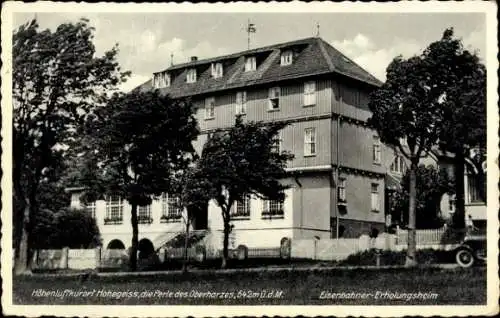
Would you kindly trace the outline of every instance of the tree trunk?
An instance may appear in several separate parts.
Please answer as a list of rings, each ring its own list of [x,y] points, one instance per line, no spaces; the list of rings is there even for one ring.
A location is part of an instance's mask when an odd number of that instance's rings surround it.
[[[226,268],[227,266],[227,261],[229,257],[228,248],[229,243],[230,225],[229,221],[225,221],[228,219],[226,218],[224,218],[224,229],[223,234],[224,232],[223,243],[223,254],[221,268]]]
[[[136,271],[137,269],[137,262],[138,240],[138,227],[137,208],[137,204],[131,204],[132,208],[131,209],[131,214],[132,234],[132,238],[130,254],[129,261],[129,267],[130,271]]]
[[[453,224],[454,228],[463,230],[465,227],[465,186],[464,182],[465,168],[465,158],[463,154],[463,150],[459,150],[456,154],[454,162],[455,178],[455,212],[453,215]]]
[[[28,247],[29,239],[29,229],[30,215],[31,209],[29,201],[27,198],[22,198],[23,202],[23,212],[21,226],[21,236],[20,241],[18,245],[19,249],[15,261],[15,275],[30,273],[31,271],[29,264],[29,245]]]
[[[186,219],[186,229],[184,247],[184,253],[183,257],[184,259],[182,271],[185,273],[187,273],[188,269],[188,251],[189,233],[189,226],[190,224],[188,216]]]
[[[408,244],[405,267],[412,267],[417,265],[416,258],[416,173],[418,165],[418,159],[416,160],[412,160],[410,168],[410,174],[409,197],[409,206],[408,229]]]

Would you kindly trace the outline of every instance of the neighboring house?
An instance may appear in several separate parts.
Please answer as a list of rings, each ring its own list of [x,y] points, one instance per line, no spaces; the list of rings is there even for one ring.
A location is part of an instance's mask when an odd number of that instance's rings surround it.
[[[472,165],[466,165],[465,169],[464,182],[465,218],[471,215],[474,225],[481,229],[486,229],[486,204],[485,199],[481,196],[484,192],[480,191],[480,187],[486,188],[486,184],[480,184],[477,177],[477,174],[470,170]],[[399,188],[403,176],[406,172],[409,166],[409,161],[403,156],[389,147],[388,146],[385,152],[389,163],[387,172],[386,185],[386,198],[389,198],[388,193]],[[445,169],[448,173],[450,177],[455,178],[454,168],[452,160],[454,154],[450,153],[445,153],[441,151],[436,147],[426,157],[421,159],[420,164],[434,166],[440,169]],[[455,212],[455,195],[444,194],[441,200],[440,207],[441,217],[445,220],[450,220]],[[386,215],[390,215],[390,207],[392,203],[388,200],[386,206]],[[388,224],[396,224],[398,220],[392,220],[388,217]]]
[[[369,93],[382,83],[320,38],[308,38],[199,61],[195,56],[187,63],[172,66],[154,74],[153,79],[136,88],[145,91],[156,88],[174,98],[190,97],[198,109],[196,115],[201,131],[194,147],[200,152],[211,132],[218,128],[227,128],[233,125],[236,114],[243,114],[245,120],[260,121],[285,121],[290,123],[274,142],[277,151],[289,151],[296,156],[286,168],[294,175],[283,182],[292,187],[285,191],[285,202],[262,200],[252,197],[235,204],[230,243],[232,247],[243,243],[249,247],[277,247],[283,237],[295,239],[316,237],[327,238],[339,236],[356,237],[376,230],[382,232],[385,226],[385,194],[386,158],[379,138],[375,132],[367,127],[366,121],[370,116],[368,105]],[[130,246],[130,206],[118,198],[112,197],[88,207],[95,210],[105,247],[118,239],[123,245]],[[172,209],[167,195],[147,209],[141,208],[139,213],[146,221],[139,225],[139,237],[148,239],[155,247],[171,233],[182,231],[180,212]],[[194,229],[209,229],[213,232],[222,232],[223,226],[220,209],[211,201],[205,218],[199,217],[195,222]],[[78,205],[79,190],[75,190],[72,205]]]

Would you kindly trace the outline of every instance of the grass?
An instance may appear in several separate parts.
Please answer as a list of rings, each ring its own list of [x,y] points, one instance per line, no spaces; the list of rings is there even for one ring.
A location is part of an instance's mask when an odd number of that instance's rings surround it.
[[[15,304],[47,304],[60,305],[64,304],[113,305],[181,305],[268,305],[305,304],[328,305],[336,304],[349,305],[443,305],[448,304],[473,305],[486,304],[486,267],[477,267],[468,269],[453,269],[423,268],[407,269],[351,270],[339,269],[296,271],[286,271],[239,272],[225,273],[208,270],[204,272],[181,274],[166,273],[157,275],[116,277],[116,276],[82,278],[78,277],[54,277],[35,275],[14,277],[13,298]],[[387,295],[400,296],[404,293],[436,293],[436,298],[407,300],[374,297],[377,292]],[[87,292],[87,295],[58,297],[54,296],[36,296],[33,292],[40,289],[49,292]],[[328,293],[345,293],[336,297],[323,298]],[[98,295],[98,291],[106,291],[111,293],[105,296],[102,292]],[[365,298],[358,298],[365,293]]]

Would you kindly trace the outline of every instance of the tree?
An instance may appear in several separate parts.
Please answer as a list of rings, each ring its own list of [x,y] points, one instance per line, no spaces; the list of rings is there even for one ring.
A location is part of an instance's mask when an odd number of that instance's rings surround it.
[[[416,186],[417,190],[416,205],[416,228],[422,229],[435,228],[440,228],[443,224],[443,220],[440,216],[440,205],[443,194],[452,194],[454,190],[453,181],[445,170],[439,170],[432,166],[419,165],[416,172]],[[407,224],[408,220],[409,190],[409,175],[407,172],[403,177],[400,188],[393,194],[394,205],[392,207],[392,218],[395,220],[402,220],[403,224]]]
[[[408,227],[409,233],[406,266],[412,266],[416,265],[415,255],[416,251],[416,173],[420,158],[427,156],[432,147],[437,143],[445,117],[443,105],[446,101],[446,96],[435,60],[427,58],[425,53],[405,60],[400,56],[396,57],[387,68],[387,78],[385,83],[371,94],[370,98],[369,107],[372,113],[369,123],[378,133],[382,141],[397,148],[410,161],[409,174],[409,208]]]
[[[193,106],[189,101],[173,100],[157,91],[143,92],[135,91],[125,95],[115,95],[106,106],[96,111],[96,118],[88,123],[87,129],[91,142],[87,145],[88,155],[87,167],[82,173],[82,183],[87,189],[82,199],[93,201],[103,194],[117,195],[128,201],[131,206],[132,237],[130,259],[130,268],[133,272],[137,268],[138,224],[137,212],[138,206],[150,205],[153,198],[159,197],[163,192],[169,192],[174,189],[176,176],[187,168],[195,156],[195,152],[192,143],[199,133],[193,110]]]
[[[431,44],[424,53],[425,57],[433,62],[436,67],[441,79],[446,98],[445,109],[446,121],[443,122],[439,141],[441,149],[453,153],[454,168],[456,177],[456,186],[455,193],[456,211],[453,218],[454,227],[463,229],[465,225],[464,178],[465,168],[468,164],[471,172],[477,172],[476,176],[481,182],[484,177],[483,170],[480,163],[474,167],[469,165],[475,163],[473,156],[478,148],[482,153],[486,148],[486,68],[480,61],[477,54],[464,49],[461,40],[454,37],[452,28],[445,31],[441,39]]]
[[[94,29],[88,25],[88,20],[83,19],[76,23],[67,23],[59,25],[55,31],[39,29],[37,22],[33,20],[14,31],[12,52],[13,60],[12,86],[13,102],[13,175],[14,201],[18,210],[14,212],[19,215],[19,241],[15,273],[29,272],[29,231],[31,220],[37,213],[39,206],[37,199],[38,188],[46,173],[60,164],[66,150],[65,143],[77,137],[77,127],[94,108],[104,104],[107,98],[107,93],[126,79],[128,72],[121,72],[116,59],[119,47],[115,46],[101,57],[95,56],[95,48],[92,42]]]
[[[188,258],[188,251],[190,235],[189,232],[192,222],[197,215],[201,213],[207,213],[206,207],[210,199],[208,190],[211,185],[208,179],[205,178],[199,167],[199,162],[195,161],[189,168],[182,172],[182,174],[178,179],[177,185],[173,192],[179,200],[178,203],[179,207],[185,210],[185,214],[183,218],[185,226],[184,255],[183,272],[187,272]]]
[[[224,225],[223,234],[223,252],[222,267],[227,267],[229,236],[231,229],[231,210],[234,202],[241,201],[248,195],[254,195],[263,199],[284,200],[284,190],[289,187],[279,181],[287,176],[285,169],[287,161],[293,159],[292,155],[286,152],[277,153],[274,149],[275,136],[287,125],[283,123],[269,123],[243,122],[242,117],[238,116],[233,127],[227,130],[217,130],[204,146],[200,162],[200,170],[206,187],[205,191],[208,197],[214,200],[221,210]]]

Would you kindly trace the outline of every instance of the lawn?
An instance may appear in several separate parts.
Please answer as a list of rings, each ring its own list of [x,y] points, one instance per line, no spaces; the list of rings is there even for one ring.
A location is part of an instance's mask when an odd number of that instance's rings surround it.
[[[328,305],[332,304],[355,305],[441,305],[448,304],[475,305],[486,304],[486,267],[477,267],[468,269],[449,269],[427,268],[405,269],[339,269],[296,271],[276,271],[224,273],[211,271],[183,274],[166,274],[144,276],[106,277],[92,277],[85,279],[77,277],[21,276],[14,278],[13,298],[15,304],[88,304],[139,305],[143,304],[170,305],[180,304],[193,305],[217,305],[307,304]]]

